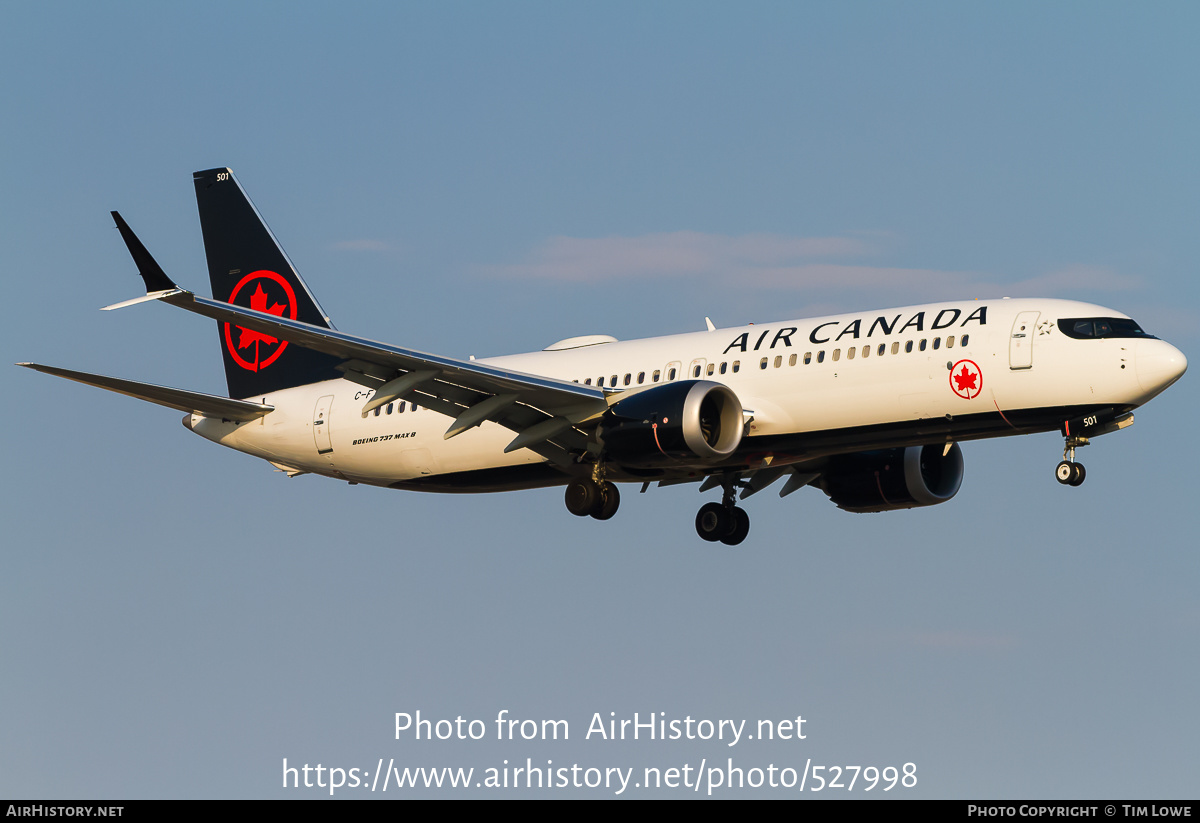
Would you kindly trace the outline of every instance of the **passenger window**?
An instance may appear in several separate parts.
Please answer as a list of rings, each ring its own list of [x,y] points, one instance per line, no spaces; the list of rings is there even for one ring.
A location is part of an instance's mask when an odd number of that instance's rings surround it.
[[[774,362],[774,367],[779,369],[782,365],[782,359],[783,359],[781,355],[776,355]]]
[[[856,354],[856,348],[850,347],[847,351],[847,359],[854,359]]]
[[[812,353],[807,351],[804,355],[803,360],[804,365],[809,365],[812,361]]]
[[[740,361],[735,360],[732,364],[732,372],[737,374],[740,370]]]
[[[969,338],[969,334],[965,334],[961,337],[960,346],[964,347],[968,345]]]
[[[760,362],[760,369],[766,370],[768,366],[768,357],[763,357]]]
[[[840,348],[833,350],[832,360],[836,362],[840,359],[840,352],[841,354]]]
[[[926,351],[927,343],[926,339],[922,339],[919,343],[919,347],[920,351]]]
[[[380,416],[382,409],[382,407],[376,407],[374,410],[374,414],[376,417]]]
[[[714,373],[716,363],[709,362],[707,366],[706,373],[707,376],[712,376]]]
[[[670,368],[668,375],[668,380],[673,381],[676,376],[676,368]]]
[[[640,385],[644,383],[645,377],[645,371],[639,373],[637,379],[637,383]]]
[[[601,376],[597,378],[597,384],[595,384],[599,387],[603,387],[604,385],[604,378],[605,377]]]
[[[618,382],[618,375],[612,374],[609,383],[610,387],[616,387]]]
[[[629,372],[624,377],[623,383],[627,386],[631,384],[632,376]]]
[[[882,343],[878,345],[877,354],[879,356],[883,356],[886,352],[886,343]]]
[[[939,349],[941,340],[939,336],[938,338],[934,338],[933,343],[933,349],[935,350]]]
[[[910,340],[905,342],[905,353],[911,353],[913,349],[913,341]]]
[[[862,351],[862,357],[865,358],[869,356],[871,349],[870,345],[864,345]]]
[[[955,339],[955,336],[951,335],[952,336],[948,336],[946,344],[947,348],[953,348]]]
[[[701,365],[696,365],[693,370],[693,377],[697,378],[700,377],[701,371]]]
[[[795,366],[797,363],[797,354],[794,353],[789,356],[789,366]]]
[[[719,373],[723,375],[727,370],[727,362],[723,362],[720,364]]]
[[[584,380],[584,384],[587,385],[591,385],[591,378],[588,378]]]
[[[655,383],[659,382],[661,374],[660,370],[654,370],[652,374],[652,382]]]
[[[899,350],[899,342],[897,341],[892,343],[891,352],[893,355],[898,354]]]
[[[824,360],[825,354],[824,350],[820,350],[817,354],[817,363],[822,363]]]
[[[395,403],[390,403],[387,405],[387,409],[386,413],[389,415],[393,414],[394,408]]]

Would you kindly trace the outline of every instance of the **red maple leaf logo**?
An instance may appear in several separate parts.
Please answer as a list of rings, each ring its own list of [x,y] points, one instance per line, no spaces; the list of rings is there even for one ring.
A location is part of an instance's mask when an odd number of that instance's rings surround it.
[[[960,373],[953,375],[958,392],[972,391],[976,389],[976,384],[977,374],[969,372],[965,364]]]
[[[242,289],[254,282],[255,288],[249,299],[249,309],[282,318],[297,319],[297,306],[294,290],[285,278],[275,272],[267,270],[256,270],[244,276],[231,291],[227,299],[229,303],[245,306],[244,299],[239,299]],[[229,323],[224,323],[223,334],[227,353],[237,365],[246,370],[256,372],[269,366],[277,360],[288,346],[287,341],[266,333],[256,331]],[[263,288],[263,280],[273,282],[283,293],[287,303],[281,304],[269,295],[279,293],[273,288],[270,294]],[[252,347],[254,352],[252,361],[243,357],[241,351]],[[235,327],[239,333],[236,345],[233,333]]]
[[[268,299],[259,282],[250,299],[250,309],[282,317],[286,307],[278,302],[268,309],[267,304]],[[278,342],[277,338],[263,333],[248,329],[239,326],[240,335],[238,341],[238,348],[243,349],[252,344],[260,343],[269,344],[274,344]]]

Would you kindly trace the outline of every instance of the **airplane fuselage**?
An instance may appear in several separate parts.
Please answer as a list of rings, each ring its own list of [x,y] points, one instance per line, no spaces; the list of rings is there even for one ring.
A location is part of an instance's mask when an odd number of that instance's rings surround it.
[[[657,385],[684,380],[708,380],[728,386],[740,399],[748,420],[747,432],[735,454],[710,466],[711,470],[803,463],[841,452],[938,443],[1059,429],[1065,421],[1099,411],[1111,417],[1130,411],[1160,392],[1174,347],[1150,337],[1071,338],[1057,327],[1062,319],[1125,317],[1109,308],[1063,300],[1005,299],[917,306],[617,342],[581,338],[579,346],[479,360],[482,364],[606,388],[611,403]],[[260,420],[236,423],[195,415],[184,421],[199,435],[294,470],[327,475],[358,483],[440,491],[482,491],[565,484],[570,476],[546,467],[544,458],[526,449],[502,453],[513,433],[489,422],[449,440],[443,439],[450,417],[400,400],[361,415],[375,391],[346,380],[331,380],[247,399],[276,407]],[[703,476],[706,468],[664,466],[655,471],[613,472],[612,480],[659,480]]]

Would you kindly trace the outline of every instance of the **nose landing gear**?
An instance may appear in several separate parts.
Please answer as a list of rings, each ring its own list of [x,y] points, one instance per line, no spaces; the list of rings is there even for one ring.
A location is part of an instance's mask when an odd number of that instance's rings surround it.
[[[1071,436],[1066,438],[1063,459],[1057,466],[1055,472],[1056,479],[1062,484],[1077,487],[1084,482],[1086,475],[1085,469],[1082,464],[1075,462],[1075,448],[1088,445],[1090,441],[1085,437]]]
[[[703,539],[710,542],[720,542],[731,546],[740,544],[747,537],[750,527],[750,520],[747,513],[734,505],[734,485],[731,480],[723,484],[723,498],[721,503],[712,502],[701,507],[695,521],[698,535]]]

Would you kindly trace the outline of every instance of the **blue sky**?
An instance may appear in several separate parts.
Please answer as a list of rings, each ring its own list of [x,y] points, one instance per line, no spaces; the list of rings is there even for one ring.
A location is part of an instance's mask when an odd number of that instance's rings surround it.
[[[216,393],[224,384],[211,325],[160,305],[96,312],[141,288],[107,213],[118,208],[180,284],[204,291],[207,279],[190,172],[231,166],[340,329],[454,357],[527,351],[585,332],[637,337],[801,316],[934,300],[1010,295],[1080,298],[1117,308],[1192,355],[1197,345],[1197,23],[1194,4],[575,4],[40,4],[13,2],[0,9],[0,146],[7,161],[0,206],[7,362],[31,360]],[[503,760],[665,768],[732,756],[740,764],[918,765],[917,797],[1194,797],[1198,590],[1190,376],[1138,414],[1136,426],[1086,448],[1087,485],[1065,490],[1051,478],[1062,447],[1054,435],[965,444],[966,482],[948,505],[865,517],[841,513],[817,491],[751,499],[752,535],[736,552],[700,544],[690,524],[703,497],[687,486],[627,495],[614,521],[582,522],[565,512],[558,489],[462,498],[392,492],[282,475],[185,433],[173,412],[13,368],[8,379],[0,594],[0,795],[43,797],[303,797],[280,788],[282,761],[364,768],[383,758],[414,766],[492,766]],[[604,742],[581,739],[593,714],[663,712],[672,717],[808,719],[805,742]],[[568,718],[573,739],[555,744],[394,740],[393,713],[419,710],[429,718]]]

